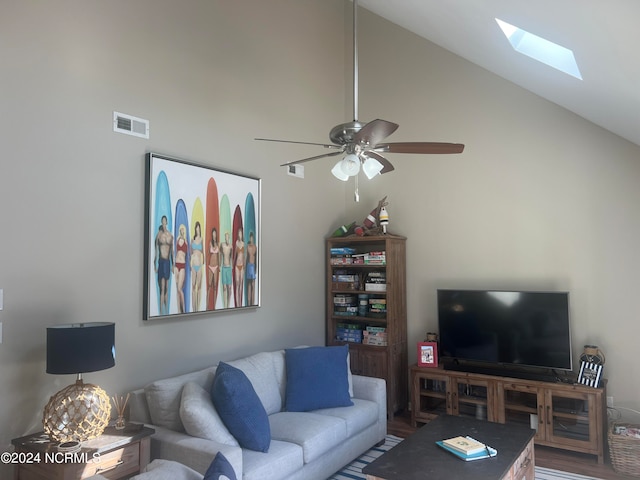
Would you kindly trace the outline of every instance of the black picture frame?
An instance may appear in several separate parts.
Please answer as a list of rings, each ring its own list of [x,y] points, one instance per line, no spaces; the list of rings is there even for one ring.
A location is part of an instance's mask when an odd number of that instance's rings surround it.
[[[144,280],[143,319],[146,320],[259,307],[261,302],[260,281],[261,272],[260,253],[261,230],[260,225],[261,179],[151,152],[145,157]]]
[[[586,385],[591,387],[598,388],[602,377],[603,366],[601,363],[597,363],[582,361],[579,372],[577,381],[579,384]]]

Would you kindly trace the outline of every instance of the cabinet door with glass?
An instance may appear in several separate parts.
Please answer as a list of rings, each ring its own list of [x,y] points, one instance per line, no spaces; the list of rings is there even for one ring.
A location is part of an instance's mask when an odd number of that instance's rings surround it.
[[[495,382],[487,380],[468,378],[454,378],[451,386],[452,394],[452,414],[457,415],[474,417],[480,420],[497,421],[494,405],[495,399]]]
[[[544,405],[545,400],[544,389],[538,387],[530,384],[513,382],[500,382],[498,386],[498,397],[499,401],[498,416],[497,420],[501,423],[510,423],[524,425],[536,430],[535,442],[545,440],[545,412]]]
[[[558,445],[569,445],[575,450],[581,450],[587,452],[591,452],[595,443],[602,440],[599,427],[598,415],[592,415],[593,412],[597,412],[596,403],[596,395],[582,392],[566,391],[550,389],[546,391],[545,403],[546,407],[546,440]]]
[[[440,415],[453,414],[453,403],[451,386],[453,382],[449,376],[445,374],[438,374],[435,370],[414,366],[412,370],[411,376],[413,384],[411,390],[413,395],[412,402],[412,426],[418,426],[418,423],[427,423]]]

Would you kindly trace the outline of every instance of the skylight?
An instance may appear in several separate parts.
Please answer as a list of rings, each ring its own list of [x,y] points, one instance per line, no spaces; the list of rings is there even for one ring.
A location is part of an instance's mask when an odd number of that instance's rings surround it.
[[[550,41],[496,18],[496,21],[515,50],[536,60],[581,80],[582,78],[573,53],[571,50],[556,44]]]

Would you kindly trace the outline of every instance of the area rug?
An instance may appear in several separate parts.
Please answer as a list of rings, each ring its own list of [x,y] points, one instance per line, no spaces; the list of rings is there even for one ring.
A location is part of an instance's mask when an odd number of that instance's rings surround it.
[[[402,438],[391,435],[387,435],[384,444],[379,447],[375,447],[366,452],[327,480],[356,480],[365,479],[365,475],[362,473],[362,469],[367,465],[402,441]],[[540,467],[535,467],[535,480],[600,480],[596,478]]]

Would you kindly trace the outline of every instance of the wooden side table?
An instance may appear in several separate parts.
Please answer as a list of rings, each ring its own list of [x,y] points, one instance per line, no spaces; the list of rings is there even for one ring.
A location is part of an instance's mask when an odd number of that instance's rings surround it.
[[[141,424],[130,424],[123,430],[117,430],[113,427],[107,427],[101,436],[81,443],[81,450],[71,453],[58,451],[57,444],[49,441],[48,436],[41,432],[11,440],[15,448],[14,459],[14,480],[80,480],[98,474],[112,480],[123,479],[142,471],[150,461],[150,436],[156,431]]]

